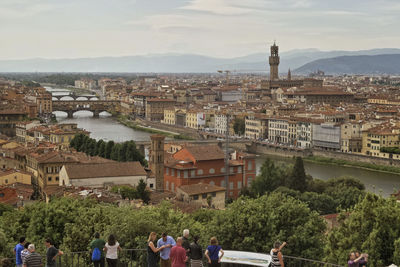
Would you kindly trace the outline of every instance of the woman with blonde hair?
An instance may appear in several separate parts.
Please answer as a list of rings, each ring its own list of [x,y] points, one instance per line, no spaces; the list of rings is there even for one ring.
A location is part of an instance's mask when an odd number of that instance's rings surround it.
[[[211,267],[220,267],[221,265],[221,260],[224,254],[224,252],[221,247],[221,246],[218,245],[218,241],[216,237],[212,237],[210,240],[210,244],[207,248],[205,255],[208,261],[208,266]],[[220,257],[219,254],[219,253],[221,253]]]
[[[156,240],[157,235],[155,232],[151,232],[148,239],[147,252],[147,257],[148,267],[157,267],[158,265],[158,258],[157,253],[161,250],[165,248],[165,246],[158,248],[154,245],[154,241]]]

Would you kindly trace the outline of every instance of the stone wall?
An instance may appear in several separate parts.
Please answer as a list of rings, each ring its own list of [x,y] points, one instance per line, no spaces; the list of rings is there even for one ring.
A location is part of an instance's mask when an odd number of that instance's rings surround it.
[[[302,156],[300,157],[315,156],[319,156],[321,157],[339,159],[349,161],[369,163],[379,165],[393,166],[400,167],[400,160],[396,160],[384,158],[380,158],[357,154],[345,153],[338,152],[313,149],[305,150],[297,150],[293,148],[289,148],[273,146],[264,144],[254,143],[254,141],[251,145],[247,145],[247,152],[256,154],[275,155],[285,157]]]
[[[150,126],[155,129],[158,129],[173,132],[180,134],[185,135],[194,139],[203,139],[202,137],[196,130],[175,125],[161,124],[163,123],[156,122],[140,119],[136,119],[136,122],[143,126]]]

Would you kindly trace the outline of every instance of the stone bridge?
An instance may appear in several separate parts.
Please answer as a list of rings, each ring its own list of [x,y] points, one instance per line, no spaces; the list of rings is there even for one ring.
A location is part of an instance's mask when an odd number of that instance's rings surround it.
[[[56,101],[62,101],[60,100],[64,97],[69,97],[73,99],[74,100],[78,100],[78,98],[79,98],[83,100],[96,100],[99,98],[95,95],[80,95],[70,94],[67,94],[63,95],[52,95],[52,98],[54,98],[58,100],[53,100],[53,102]],[[83,97],[85,99],[82,99]]]
[[[53,101],[52,103],[53,107],[53,111],[62,111],[68,113],[68,118],[72,118],[74,113],[78,111],[91,111],[94,117],[98,117],[100,113],[104,111],[111,112],[120,112],[120,101],[116,101],[94,100],[61,100],[59,101]]]

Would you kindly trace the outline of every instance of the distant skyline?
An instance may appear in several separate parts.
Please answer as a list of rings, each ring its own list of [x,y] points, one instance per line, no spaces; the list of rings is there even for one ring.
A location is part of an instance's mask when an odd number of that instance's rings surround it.
[[[400,0],[340,0],[332,1],[308,0],[114,0],[0,0],[0,7],[0,60],[35,58],[74,58],[156,54],[165,53],[196,54],[216,57],[231,58],[261,52],[267,53],[271,43],[276,40],[282,52],[294,49],[315,48],[322,50],[358,50],[387,47],[400,48],[400,37],[398,33],[400,26]]]

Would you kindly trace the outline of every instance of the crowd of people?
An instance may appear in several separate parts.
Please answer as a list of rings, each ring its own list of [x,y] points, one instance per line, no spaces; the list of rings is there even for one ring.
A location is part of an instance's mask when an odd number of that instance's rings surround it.
[[[190,243],[190,238],[189,230],[185,229],[182,236],[175,239],[164,232],[157,241],[157,233],[151,232],[147,241],[147,267],[203,267],[203,255],[208,263],[208,267],[220,267],[224,251],[219,245],[216,237],[212,237],[209,244],[203,253],[203,247],[198,243],[199,238],[195,235]],[[100,234],[95,232],[94,239],[89,243],[91,259],[94,267],[105,267],[105,261],[108,267],[117,267],[118,259],[118,252],[123,250],[113,234],[109,235],[107,242],[100,238]],[[35,249],[35,245],[25,241],[25,237],[21,237],[18,244],[14,247],[14,253],[16,257],[16,267],[39,267],[43,266],[42,257]],[[51,239],[46,239],[44,243],[46,247],[46,267],[56,267],[56,257],[63,255],[62,251],[54,247],[53,243]],[[286,243],[275,242],[273,247],[270,252],[271,258],[270,267],[284,267],[283,255],[281,251],[285,247]],[[348,267],[367,267],[368,257],[367,253],[352,252],[349,254]]]
[[[42,256],[38,253],[36,251],[35,245],[30,243],[26,241],[25,237],[21,237],[18,244],[15,247],[13,251],[16,257],[16,267],[39,267],[43,266],[42,260]],[[56,267],[56,258],[64,254],[61,250],[55,248],[51,239],[46,239],[44,243],[46,247],[46,267]]]

